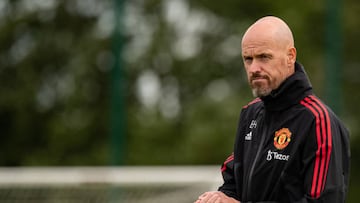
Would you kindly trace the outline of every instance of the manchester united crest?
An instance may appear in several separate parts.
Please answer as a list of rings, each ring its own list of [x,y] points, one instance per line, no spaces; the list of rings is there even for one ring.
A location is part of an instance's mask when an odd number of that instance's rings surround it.
[[[291,136],[292,134],[288,128],[283,128],[275,132],[274,142],[274,146],[278,149],[280,150],[284,149],[288,145],[291,140]]]

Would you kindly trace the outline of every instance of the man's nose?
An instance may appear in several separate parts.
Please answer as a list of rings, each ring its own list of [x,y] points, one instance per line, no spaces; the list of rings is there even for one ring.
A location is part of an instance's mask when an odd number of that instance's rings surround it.
[[[252,73],[257,73],[261,71],[261,66],[255,59],[249,66],[249,72]]]

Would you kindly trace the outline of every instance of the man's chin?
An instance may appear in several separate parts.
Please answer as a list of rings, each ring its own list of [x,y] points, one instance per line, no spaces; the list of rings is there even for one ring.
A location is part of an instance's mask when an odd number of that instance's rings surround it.
[[[262,88],[253,88],[252,91],[254,97],[263,97],[268,96],[271,92],[271,90]]]

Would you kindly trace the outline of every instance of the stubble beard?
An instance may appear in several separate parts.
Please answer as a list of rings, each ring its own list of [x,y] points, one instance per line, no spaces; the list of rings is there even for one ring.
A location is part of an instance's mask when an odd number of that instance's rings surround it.
[[[266,82],[259,82],[261,83],[251,81],[251,83],[250,85],[252,89],[253,96],[256,97],[263,97],[267,96],[271,93],[272,89],[270,83],[271,83],[269,79],[266,79]]]
[[[268,96],[271,92],[272,90],[270,88],[262,87],[253,87],[252,89],[252,93],[254,97],[263,97]]]
[[[250,86],[252,89],[252,93],[254,97],[263,97],[268,96],[271,92],[272,91],[270,78],[268,76],[259,74],[260,73],[255,73],[250,77],[249,82]],[[257,81],[258,79],[262,79],[264,81]]]

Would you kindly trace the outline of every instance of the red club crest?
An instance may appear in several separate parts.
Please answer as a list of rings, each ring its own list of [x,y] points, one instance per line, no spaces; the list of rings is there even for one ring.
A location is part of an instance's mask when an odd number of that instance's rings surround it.
[[[274,142],[274,146],[278,149],[280,150],[284,149],[288,145],[291,140],[291,136],[292,134],[288,128],[283,128],[275,132]]]

